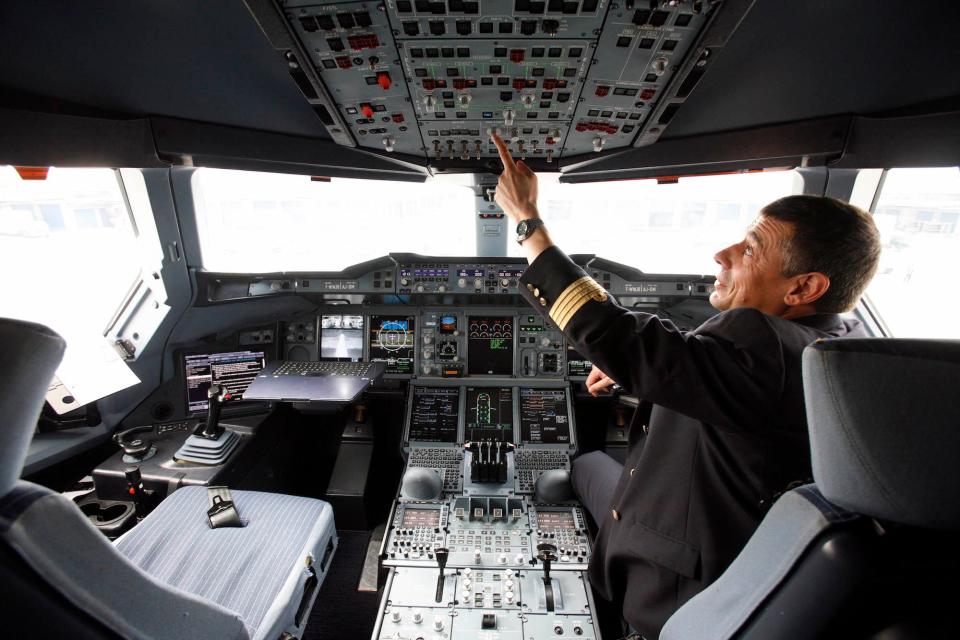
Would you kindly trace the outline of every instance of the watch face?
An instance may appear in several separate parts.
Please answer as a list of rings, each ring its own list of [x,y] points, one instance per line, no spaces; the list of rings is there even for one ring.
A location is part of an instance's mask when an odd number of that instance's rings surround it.
[[[526,235],[528,226],[527,220],[522,220],[517,227],[517,234],[521,236]]]

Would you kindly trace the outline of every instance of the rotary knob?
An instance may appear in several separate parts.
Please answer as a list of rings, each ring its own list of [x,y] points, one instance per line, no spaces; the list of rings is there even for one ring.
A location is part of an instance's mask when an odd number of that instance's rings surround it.
[[[427,345],[431,344],[433,341],[433,337],[430,335],[424,335],[423,338],[423,343]]]
[[[440,284],[438,287],[438,292],[442,293],[446,291],[447,289],[446,285]]]
[[[407,286],[411,283],[410,282],[409,278],[404,277],[400,279],[400,284],[403,286]]]
[[[402,619],[402,615],[400,611],[398,610],[393,610],[391,613],[391,621],[395,623],[399,623]]]
[[[433,351],[429,349],[424,349],[422,355],[424,359],[428,359],[428,360],[433,358]]]
[[[423,619],[422,613],[418,610],[415,610],[412,615],[412,619],[415,624],[419,624],[422,623]]]
[[[436,616],[434,620],[434,630],[438,631],[442,631],[444,628],[444,620],[442,616]]]
[[[418,292],[422,292],[425,290],[423,284],[418,284],[416,288],[416,289]]]
[[[475,278],[474,280],[474,284],[475,288],[482,288],[483,284],[483,282],[482,278]]]
[[[510,280],[507,278],[502,278],[500,281],[501,287],[506,288],[510,285]]]
[[[467,284],[466,278],[459,278],[457,282],[459,288],[464,288],[468,285]]]
[[[550,338],[546,337],[542,337],[540,341],[540,345],[543,347],[549,347],[551,343],[551,342]]]

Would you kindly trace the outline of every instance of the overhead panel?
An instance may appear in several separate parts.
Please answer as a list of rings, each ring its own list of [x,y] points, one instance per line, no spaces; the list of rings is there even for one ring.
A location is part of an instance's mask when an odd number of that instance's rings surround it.
[[[548,164],[557,160],[652,142],[663,128],[652,121],[657,102],[693,49],[711,14],[710,3],[688,0],[611,2],[607,0],[387,0],[383,2],[316,2],[285,0],[278,7],[324,88],[316,93],[332,96],[334,109],[360,148],[418,157],[436,166],[458,166],[498,156],[489,133],[500,133],[514,155]],[[263,3],[247,1],[257,15]]]

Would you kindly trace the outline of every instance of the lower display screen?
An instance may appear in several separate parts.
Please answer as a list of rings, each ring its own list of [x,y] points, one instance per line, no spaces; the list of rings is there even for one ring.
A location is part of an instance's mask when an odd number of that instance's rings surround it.
[[[375,362],[386,362],[386,373],[405,374],[412,374],[414,366],[415,332],[415,322],[413,316],[371,316],[369,330],[369,360]]]
[[[565,389],[536,389],[522,388],[520,392],[520,407],[521,441],[525,444],[570,444],[570,429]]]
[[[357,315],[323,315],[321,321],[321,337],[320,358],[324,360],[336,360],[358,362],[362,360],[363,354],[363,333],[364,325],[363,316]]]
[[[468,322],[468,374],[473,375],[499,375],[510,376],[513,372],[513,317],[484,317],[469,317]]]
[[[224,385],[234,400],[240,400],[249,385],[265,365],[265,353],[261,351],[239,351],[219,353],[184,355],[184,364],[188,411],[206,411],[208,407],[208,391],[212,383]]]
[[[427,442],[456,443],[459,412],[459,387],[413,387],[413,398],[408,439],[412,442]]]
[[[513,431],[513,416],[512,387],[468,387],[466,402],[467,408],[465,437],[467,441],[496,440],[507,442],[512,441]]]

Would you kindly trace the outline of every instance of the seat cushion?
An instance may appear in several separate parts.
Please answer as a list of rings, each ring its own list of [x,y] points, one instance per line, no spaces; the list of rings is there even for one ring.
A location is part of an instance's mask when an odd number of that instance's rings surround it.
[[[331,507],[326,502],[302,497],[247,491],[232,491],[233,498],[241,517],[249,524],[241,528],[209,528],[206,516],[208,505],[206,487],[184,487],[171,494],[145,519],[114,543],[121,553],[149,574],[166,583],[221,605],[239,615],[252,638],[277,638],[283,631],[295,628],[294,620],[312,564],[321,582],[336,542],[335,526]]]

